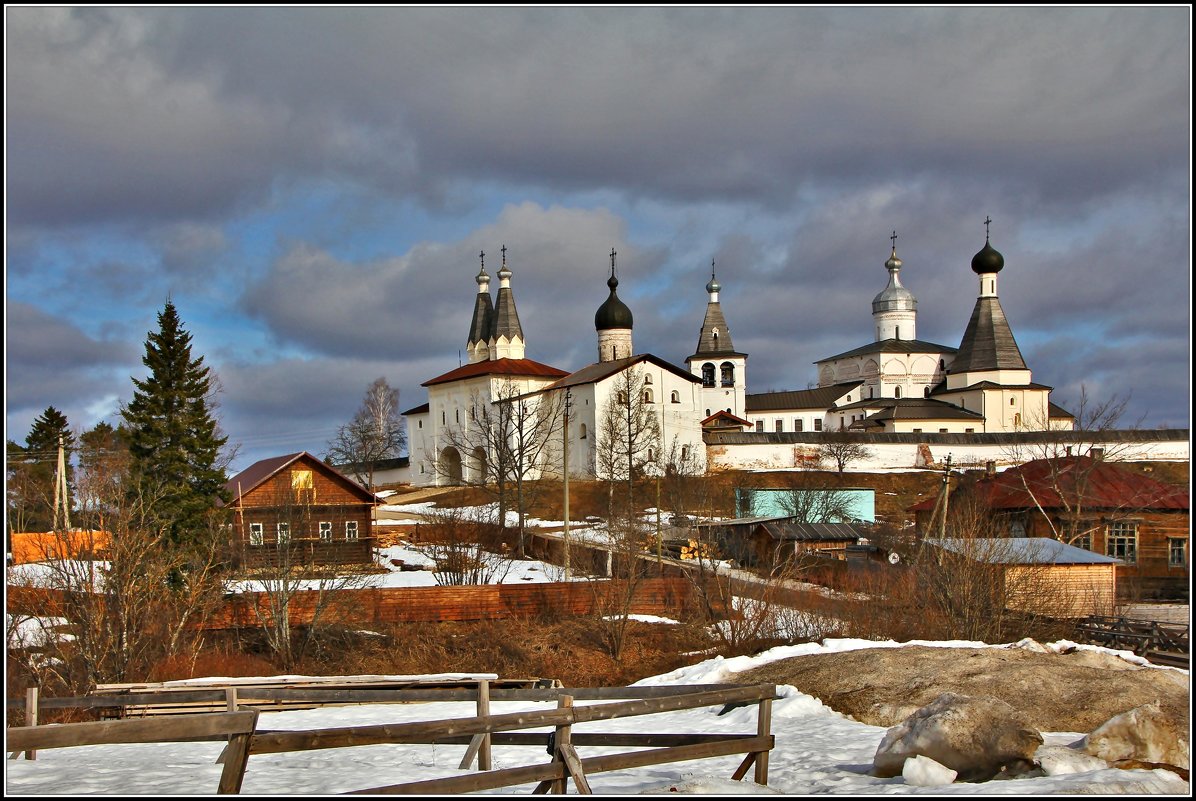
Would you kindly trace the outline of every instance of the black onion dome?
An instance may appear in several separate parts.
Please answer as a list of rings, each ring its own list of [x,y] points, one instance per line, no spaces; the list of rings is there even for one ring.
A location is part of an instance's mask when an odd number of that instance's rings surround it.
[[[996,250],[986,241],[985,247],[973,257],[971,264],[971,269],[978,274],[991,274],[999,272],[1003,267],[1004,263],[1004,259],[1001,253]]]
[[[600,306],[595,315],[595,330],[622,329],[631,329],[633,325],[633,319],[631,311],[617,296],[616,290],[618,285],[618,279],[613,275],[608,279],[607,284],[610,289],[610,294],[605,302]]]

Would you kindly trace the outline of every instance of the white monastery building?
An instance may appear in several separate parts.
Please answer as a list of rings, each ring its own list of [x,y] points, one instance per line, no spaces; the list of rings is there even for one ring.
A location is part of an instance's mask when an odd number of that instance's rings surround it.
[[[872,343],[817,361],[817,384],[813,389],[748,394],[747,354],[735,350],[713,268],[705,289],[708,297],[695,351],[681,368],[658,356],[633,350],[633,313],[619,297],[613,249],[607,297],[594,315],[598,361],[572,372],[528,359],[504,247],[497,294],[491,297],[490,278],[482,261],[466,347],[468,363],[427,381],[428,403],[407,411],[411,483],[422,485],[484,481],[497,449],[480,431],[507,414],[507,441],[534,434],[545,442],[534,454],[537,475],[560,475],[566,450],[570,476],[606,478],[600,451],[605,428],[611,428],[610,406],[635,391],[635,405],[654,418],[659,437],[637,467],[650,473],[681,456],[693,466],[777,467],[794,458],[792,445],[833,432],[854,432],[893,450],[894,467],[915,461],[907,454],[924,442],[941,435],[992,450],[1000,445],[981,441],[985,436],[1073,430],[1075,419],[1050,401],[1051,388],[1033,381],[999,301],[997,281],[1005,260],[988,240],[971,261],[979,292],[958,348],[925,341],[917,338],[917,300],[902,280],[894,233],[885,286],[872,300]],[[895,435],[889,445],[868,435]]]

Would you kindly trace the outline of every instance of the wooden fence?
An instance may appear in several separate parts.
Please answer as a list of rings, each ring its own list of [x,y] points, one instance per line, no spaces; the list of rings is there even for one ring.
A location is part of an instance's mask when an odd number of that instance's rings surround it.
[[[381,625],[403,623],[493,620],[550,614],[565,616],[590,615],[607,607],[628,588],[621,580],[590,581],[342,590],[329,592],[327,620],[363,625]],[[676,577],[641,579],[631,590],[630,613],[672,616],[692,607],[693,589],[689,581]],[[269,599],[266,593],[243,593],[228,597],[222,607],[199,625],[208,629],[227,629],[258,626],[261,619],[270,619]],[[65,591],[12,586],[8,588],[7,609],[10,613],[65,616]],[[296,592],[290,601],[289,613],[293,626],[309,624],[320,594],[314,590]]]
[[[134,720],[7,728],[9,749],[15,753],[68,746],[185,740],[229,740],[219,760],[224,766],[217,792],[239,793],[250,755],[384,744],[466,744],[461,770],[477,763],[480,773],[357,790],[369,794],[441,794],[467,792],[538,782],[535,792],[563,793],[570,778],[580,793],[590,793],[588,776],[605,771],[738,754],[746,755],[731,777],[741,781],[753,767],[755,782],[767,785],[769,751],[775,746],[771,730],[771,702],[776,696],[776,685],[735,686],[727,685],[585,688],[490,689],[488,680],[479,681],[476,688],[449,690],[324,690],[308,688],[283,690],[288,696],[325,694],[334,702],[377,702],[371,697],[385,691],[389,700],[474,701],[476,716],[449,720],[294,731],[256,731],[258,710]],[[757,704],[757,725],[755,734],[649,733],[572,733],[576,724],[704,707]],[[494,745],[547,747],[552,762],[491,771],[491,749]],[[556,701],[556,709],[495,715],[490,712],[490,701]],[[581,759],[578,747],[635,747],[643,750]],[[574,700],[598,700],[611,702],[577,707]],[[522,730],[552,726],[553,732],[534,733]]]
[[[1091,616],[1082,620],[1077,628],[1077,634],[1090,642],[1115,648],[1126,649],[1157,662],[1186,668],[1190,661],[1189,629],[1187,625],[1111,616]]]

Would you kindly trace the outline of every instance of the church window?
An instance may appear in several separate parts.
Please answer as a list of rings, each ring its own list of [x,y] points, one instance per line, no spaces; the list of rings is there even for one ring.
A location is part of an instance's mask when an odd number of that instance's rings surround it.
[[[913,428],[912,431],[914,433],[922,433],[922,429],[920,428]]]
[[[617,396],[617,400],[618,404],[625,406],[628,404],[628,396],[626,392],[620,391]]]
[[[868,388],[868,396],[871,400],[874,396],[874,389],[871,385]]]
[[[895,329],[895,338],[897,339],[901,339],[900,330],[900,326],[896,326]]]
[[[783,432],[783,419],[775,419],[775,432],[779,433]]]
[[[1016,398],[1012,397],[1010,399],[1010,405],[1013,406],[1015,405],[1015,399]]]
[[[941,359],[939,361],[939,369],[941,370],[945,370],[945,360]]]
[[[579,427],[580,434],[579,438],[583,440],[587,438],[587,427],[583,422]]]
[[[446,413],[443,409],[442,412],[442,425],[446,424]]]
[[[417,422],[417,428],[422,429],[422,419],[418,421]]]
[[[708,417],[711,415],[711,411],[709,408],[705,410],[706,414],[707,418]]]
[[[680,403],[680,397],[678,391],[675,390],[671,392],[670,399],[672,403]]]
[[[651,389],[646,388],[643,393],[643,401],[646,403],[653,403],[653,394]]]
[[[689,445],[683,445],[681,449],[681,458],[683,462],[689,458]]]
[[[794,423],[794,432],[803,432],[803,420],[800,418],[795,418]]]
[[[820,418],[814,420],[814,431],[823,431],[823,422]]]
[[[899,386],[895,386],[897,387],[894,387],[894,397],[898,399],[902,398],[901,397],[901,389]]]
[[[931,387],[928,386],[924,387],[924,397],[925,397],[929,398],[930,394],[930,388]]]
[[[1013,423],[1015,427],[1020,427],[1022,423],[1021,413],[1015,413],[1014,418],[1014,423]]]
[[[655,453],[652,448],[648,448],[646,454],[648,462],[655,462]]]
[[[756,420],[755,423],[755,429],[757,433],[763,433],[764,429],[764,420]]]
[[[849,393],[846,397],[846,402],[848,403],[852,402],[852,398],[850,394]]]
[[[729,362],[724,362],[721,366],[721,382],[724,387],[730,386],[734,386],[735,382],[734,369],[734,365]]]
[[[971,427],[969,427],[965,429],[965,433],[975,433],[975,429]]]
[[[841,416],[840,419],[840,428],[841,430],[845,428],[846,428],[845,421],[845,417]]]
[[[711,363],[705,363],[702,368],[702,381],[704,387],[715,387],[715,366]]]
[[[948,429],[946,428],[940,428],[939,431],[939,433],[948,433]]]

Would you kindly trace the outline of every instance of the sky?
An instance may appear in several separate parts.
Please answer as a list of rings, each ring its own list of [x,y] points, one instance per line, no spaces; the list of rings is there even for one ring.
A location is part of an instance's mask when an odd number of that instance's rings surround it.
[[[219,416],[240,470],[258,459],[305,449],[321,456],[378,376],[398,389],[403,410],[427,401],[423,382],[456,367],[464,357],[481,251],[493,276],[505,247],[529,358],[573,371],[597,359],[592,314],[605,299],[610,249],[618,250],[619,294],[635,313],[634,347],[681,365],[696,347],[713,260],[734,346],[748,355],[748,392],[807,388],[817,378],[813,362],[872,341],[871,299],[884,287],[893,231],[904,283],[918,297],[918,339],[958,347],[979,287],[970,267],[991,216],[991,242],[1005,257],[999,297],[1035,381],[1056,388],[1051,399],[1075,413],[1081,399],[1130,398],[1123,425],[1189,427],[1191,364],[1191,10],[1186,7],[1120,8],[383,8],[5,8],[6,437],[22,443],[34,418],[52,404],[79,430],[118,418],[144,368],[144,342],[169,298],[220,385]]]
[[[884,780],[868,774],[886,729],[857,722],[785,684],[772,704],[770,732],[777,738],[769,757],[768,787],[729,780],[742,758],[738,755],[591,774],[587,780],[598,794],[783,794],[1019,796],[1070,795],[1188,795],[1189,784],[1168,770],[1119,770],[1068,747],[1084,733],[1044,733],[1044,745],[1035,753],[1047,776],[920,787],[918,771]],[[199,742],[95,746],[39,750],[36,761],[12,760],[6,764],[5,790],[16,795],[204,795],[214,793],[222,766],[215,763],[223,744]],[[397,744],[250,756],[241,791],[253,795],[321,795],[466,774],[457,769],[466,746]],[[291,712],[263,712],[257,729],[275,731],[394,724],[473,717],[473,702],[341,706]],[[780,647],[753,656],[717,657],[636,683],[647,686],[736,682],[736,674],[778,659],[867,648],[921,645],[964,648],[985,647],[983,643],[959,641],[906,643],[829,639],[823,642]],[[758,708],[748,705],[723,714],[719,706],[652,715],[640,725],[650,731],[755,734]],[[493,768],[500,769],[548,762],[543,747],[493,746]],[[636,718],[575,725],[574,732],[637,731]],[[493,715],[552,708],[549,703],[491,702]],[[627,752],[626,748],[585,747],[581,757]],[[1109,650],[1062,641],[1046,646],[1054,652],[1069,647],[1105,651]],[[529,793],[532,784],[490,791],[504,795]],[[1112,651],[1138,664],[1145,661],[1125,651]]]

